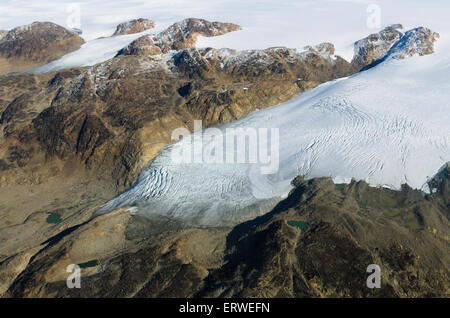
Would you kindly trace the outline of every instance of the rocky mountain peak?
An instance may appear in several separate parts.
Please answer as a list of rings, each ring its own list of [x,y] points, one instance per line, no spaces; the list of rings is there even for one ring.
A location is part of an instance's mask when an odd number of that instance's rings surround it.
[[[394,58],[401,59],[418,54],[420,56],[426,55],[434,53],[434,44],[440,36],[439,34],[427,28],[423,27],[420,27],[407,31],[401,39],[394,45],[388,54]]]
[[[41,65],[45,64],[79,48],[85,41],[75,33],[51,22],[35,22],[28,25],[17,27],[0,36],[0,74],[12,71],[25,71]]]
[[[123,55],[146,56],[150,56],[162,54],[162,51],[160,47],[156,45],[154,41],[152,36],[146,35],[137,39],[124,48],[120,50],[117,54],[117,56]]]
[[[314,46],[305,46],[306,54],[311,54],[319,55],[322,57],[326,58],[330,58],[334,56],[335,50],[335,48],[333,44],[328,42],[324,42]]]
[[[241,30],[240,26],[232,23],[212,22],[203,19],[189,18],[172,25],[164,31],[156,38],[157,42],[164,52],[166,52],[172,49],[179,50],[185,48],[193,48],[199,35],[208,37],[219,36],[231,32]]]
[[[378,33],[372,34],[365,38],[354,43],[354,57],[351,63],[358,69],[362,69],[370,67],[379,63],[390,57],[396,59],[401,59],[418,54],[420,56],[434,53],[434,44],[439,37],[439,34],[425,27],[418,27],[403,33],[397,30],[404,28],[401,24],[396,24],[387,27]]]
[[[148,19],[138,18],[140,19],[136,19],[121,23],[117,25],[116,30],[113,35],[113,36],[120,35],[133,34],[142,32],[146,30],[154,28],[155,24],[154,21]]]
[[[153,35],[147,35],[134,41],[125,48],[119,51],[118,55],[152,55],[169,52],[171,50],[180,50],[186,48],[191,48],[195,46],[198,36],[204,36],[209,37],[221,35],[242,29],[240,26],[232,23],[212,22],[203,19],[189,18],[173,24],[159,34]]]
[[[354,56],[352,63],[360,69],[371,64],[376,61],[384,57],[393,46],[393,45],[399,41],[403,34],[397,30],[404,27],[400,24],[395,24],[385,28],[381,31],[377,33],[372,34],[354,43]]]
[[[34,22],[27,25],[19,26],[7,32],[4,36],[2,42],[18,40],[28,40],[31,36],[42,35],[45,33],[56,34],[65,37],[70,37],[74,35],[74,33],[54,23],[50,22]]]

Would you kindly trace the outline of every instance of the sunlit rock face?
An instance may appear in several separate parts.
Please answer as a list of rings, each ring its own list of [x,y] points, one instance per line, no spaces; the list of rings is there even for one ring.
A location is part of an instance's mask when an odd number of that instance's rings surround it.
[[[419,27],[408,31],[403,34],[400,30],[404,27],[400,24],[396,24],[388,27],[377,33],[372,34],[365,38],[354,43],[354,55],[352,64],[359,69],[365,68],[383,60],[389,57],[402,59],[408,56],[418,55],[421,56],[434,53],[434,44],[439,37],[439,34],[425,27]]]
[[[360,69],[371,64],[376,61],[384,57],[396,42],[399,41],[402,36],[402,34],[399,30],[403,29],[403,25],[400,24],[396,25],[390,26],[377,33],[372,34],[367,37],[355,42],[354,47],[354,56],[352,62],[352,64],[356,65]]]
[[[116,27],[116,31],[114,32],[113,36],[120,35],[124,35],[138,33],[142,32],[146,30],[151,29],[155,27],[155,25],[154,21],[148,19],[138,18],[140,19],[136,19],[121,23]]]
[[[197,40],[198,36],[204,36],[209,37],[222,35],[231,32],[241,30],[240,26],[232,23],[212,22],[203,19],[189,18],[176,23],[175,23],[160,33],[155,35],[146,35],[133,42],[127,47],[120,51],[117,55],[151,55],[169,52],[171,50],[177,50],[194,47]],[[159,51],[155,47],[159,48],[160,52],[155,53]]]
[[[31,24],[14,28],[6,33],[0,34],[0,73],[19,71],[25,71],[57,59],[68,53],[78,49],[85,41],[75,33],[51,22],[35,22]]]

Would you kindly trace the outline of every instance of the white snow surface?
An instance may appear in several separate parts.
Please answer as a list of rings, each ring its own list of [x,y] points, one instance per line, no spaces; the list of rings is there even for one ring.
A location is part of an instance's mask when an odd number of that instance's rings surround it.
[[[337,182],[348,182],[353,178],[366,181],[372,185],[398,189],[404,182],[414,188],[426,190],[426,183],[450,158],[450,58],[446,57],[447,48],[441,46],[436,54],[422,57],[416,56],[402,60],[390,59],[367,71],[321,85],[285,103],[266,109],[257,111],[233,123],[220,127],[223,132],[230,127],[278,128],[280,136],[280,161],[278,173],[268,175],[260,174],[260,164],[210,164],[206,163],[174,164],[171,158],[172,148],[182,146],[183,140],[169,146],[144,170],[135,186],[103,206],[98,213],[104,213],[119,207],[132,206],[139,213],[150,216],[158,214],[202,226],[229,225],[255,216],[258,211],[255,207],[263,209],[287,194],[291,188],[290,181],[299,174],[308,178],[330,176]]]
[[[77,50],[65,55],[59,59],[32,70],[31,73],[43,73],[55,71],[68,68],[76,67],[91,66],[113,58],[119,50],[126,46],[139,37],[150,33],[152,30],[147,30],[141,33],[126,35],[121,35],[96,39],[85,43]]]
[[[151,0],[78,0],[81,10],[81,30],[87,43],[80,49],[43,68],[49,70],[67,67],[92,65],[113,57],[117,51],[141,35],[130,35],[101,39],[96,38],[113,34],[118,23],[142,17],[154,20],[157,27],[146,32],[159,32],[173,23],[189,17],[240,24],[244,29],[218,37],[200,38],[196,46],[238,49],[260,49],[276,46],[283,46],[302,49],[307,46],[329,41],[336,46],[336,54],[350,60],[353,55],[353,42],[394,23],[402,23],[406,30],[422,25],[440,33],[435,54],[422,57],[416,56],[402,60],[390,59],[367,71],[322,85],[278,106],[257,111],[238,121],[220,128],[224,130],[228,127],[249,127],[280,128],[280,161],[278,173],[270,175],[260,175],[260,164],[172,164],[170,150],[179,146],[183,141],[168,146],[141,174],[137,183],[130,189],[104,205],[97,213],[104,213],[118,207],[132,207],[133,213],[174,218],[199,226],[213,226],[234,224],[265,212],[291,189],[290,182],[296,175],[304,175],[308,178],[330,176],[337,182],[348,182],[351,178],[367,180],[370,184],[395,188],[406,182],[412,187],[426,190],[426,183],[450,158],[450,26],[447,15],[450,10],[450,0],[278,0]],[[0,4],[0,29],[7,29],[37,21],[50,21],[68,27],[71,12],[66,11],[74,0],[3,0]],[[367,11],[371,4],[378,5],[381,20],[378,28],[368,28],[367,20],[371,13]]]
[[[114,33],[116,26],[120,23],[138,18],[147,18],[155,21],[156,27],[153,31],[157,32],[174,23],[190,17],[201,18],[211,21],[230,22],[240,24],[244,29],[217,37],[200,37],[197,47],[207,47],[240,49],[263,49],[275,46],[283,46],[300,49],[308,45],[313,45],[323,42],[332,42],[336,47],[336,53],[350,61],[353,55],[353,42],[394,23],[401,23],[408,29],[419,26],[426,26],[441,33],[449,31],[448,14],[450,10],[450,1],[446,0],[304,0],[169,0],[76,0],[42,0],[38,1],[22,0],[1,0],[0,5],[0,30],[7,30],[36,21],[50,21],[69,28],[77,21],[75,8],[78,4],[80,25],[74,26],[83,30],[82,36],[88,43],[78,52],[80,56],[75,58],[73,54],[61,60],[61,66],[79,66],[90,65],[109,58],[127,42],[118,37],[89,44],[89,42],[100,37],[108,37]],[[370,6],[378,5],[380,16],[380,25],[372,27],[367,21],[373,13]]]

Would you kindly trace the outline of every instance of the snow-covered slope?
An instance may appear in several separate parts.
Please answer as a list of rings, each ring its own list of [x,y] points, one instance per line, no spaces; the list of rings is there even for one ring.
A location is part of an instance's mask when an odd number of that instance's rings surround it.
[[[337,182],[348,181],[352,178],[367,180],[371,184],[397,188],[405,182],[416,188],[423,188],[427,180],[446,162],[450,160],[449,140],[450,62],[450,29],[447,16],[450,6],[449,0],[415,0],[334,0],[228,1],[192,0],[158,1],[137,0],[132,2],[95,0],[79,2],[83,36],[88,42],[80,49],[38,70],[42,72],[68,67],[90,65],[109,59],[119,50],[141,35],[137,34],[92,40],[98,37],[111,35],[118,23],[140,17],[153,19],[157,27],[149,32],[158,32],[175,22],[192,16],[214,21],[234,22],[242,26],[243,30],[218,37],[200,38],[197,46],[225,47],[235,49],[253,49],[281,46],[297,48],[322,42],[332,42],[336,47],[336,54],[351,60],[353,53],[353,41],[379,30],[367,23],[373,15],[380,17],[380,27],[401,22],[407,30],[421,24],[441,33],[436,54],[423,57],[405,55],[402,45],[415,42],[400,43],[391,54],[408,57],[403,60],[389,59],[369,70],[351,77],[322,85],[286,103],[254,113],[221,129],[232,127],[278,128],[280,135],[280,169],[274,175],[261,175],[259,164],[173,164],[170,157],[171,149],[181,143],[167,147],[142,174],[134,187],[106,204],[98,213],[102,213],[121,206],[135,206],[137,212],[147,215],[158,214],[168,217],[175,217],[199,225],[216,225],[233,223],[248,218],[270,206],[289,191],[291,179],[300,174],[307,177],[332,176]],[[24,0],[6,0],[0,7],[4,14],[0,19],[0,29],[7,29],[37,20],[48,20],[65,26],[73,12],[66,11],[72,4],[73,0],[32,2]]]
[[[80,49],[65,55],[61,58],[31,71],[33,73],[44,73],[72,67],[76,67],[89,66],[97,64],[112,58],[116,55],[118,51],[129,44],[136,39],[144,35],[155,31],[151,30],[148,30],[143,32],[135,34],[125,35],[95,39],[85,43]]]
[[[232,22],[241,25],[244,30],[231,34],[227,34],[220,37],[200,38],[197,47],[207,47],[241,49],[263,49],[275,46],[283,46],[300,49],[307,45],[312,45],[323,42],[332,42],[336,48],[336,53],[350,61],[353,55],[353,41],[364,37],[381,27],[401,22],[407,30],[418,25],[425,25],[443,34],[448,28],[448,13],[450,9],[450,0],[429,0],[424,5],[424,0],[332,0],[281,0],[277,1],[269,0],[224,0],[135,0],[131,2],[119,0],[91,0],[87,1],[59,0],[32,1],[26,0],[3,0],[0,5],[0,29],[11,29],[18,25],[28,24],[34,21],[50,21],[70,28],[70,22],[79,18],[83,32],[82,37],[88,42],[97,38],[110,36],[114,31],[118,23],[137,18],[148,18],[155,21],[156,27],[162,30],[177,21],[191,17],[197,17],[212,21]],[[92,43],[92,52],[80,51],[82,57],[89,57],[93,52],[107,57],[115,54],[103,54],[103,50],[109,50],[107,42],[101,41],[102,46]],[[373,26],[366,22],[378,14],[380,26]],[[77,66],[91,64],[90,60],[81,60]]]
[[[98,213],[103,213],[118,207],[131,206],[139,213],[146,215],[156,214],[176,218],[199,225],[220,225],[233,223],[254,216],[256,206],[269,205],[290,190],[290,182],[296,175],[304,175],[308,178],[330,176],[337,182],[348,182],[352,178],[366,180],[369,184],[398,188],[405,182],[415,188],[427,190],[426,183],[450,158],[450,58],[445,47],[440,46],[436,54],[398,59],[398,49],[392,51],[394,55],[375,67],[351,77],[324,84],[303,94],[288,102],[268,109],[257,111],[242,119],[220,128],[224,132],[231,127],[279,128],[280,169],[273,175],[261,175],[261,164],[174,164],[171,158],[171,150],[182,145],[185,139],[166,148],[142,174],[134,187],[106,204]]]

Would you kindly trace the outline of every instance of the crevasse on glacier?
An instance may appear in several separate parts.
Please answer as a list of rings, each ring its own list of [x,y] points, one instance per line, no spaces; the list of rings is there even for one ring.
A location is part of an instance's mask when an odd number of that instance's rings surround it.
[[[246,164],[218,164],[196,163],[174,164],[171,160],[171,149],[178,144],[167,146],[152,163],[143,171],[137,183],[129,190],[104,205],[97,213],[104,213],[119,207],[135,207],[135,211],[143,215],[175,218],[190,224],[209,226],[228,225],[247,219],[265,211],[290,190],[290,182],[296,175],[303,175],[308,178],[330,176],[337,182],[348,182],[352,178],[366,181],[372,185],[399,188],[404,182],[415,188],[426,190],[426,183],[450,158],[450,83],[447,78],[450,71],[450,59],[438,53],[424,57],[415,56],[403,60],[389,59],[371,69],[347,78],[329,82],[307,92],[288,102],[250,114],[244,118],[220,128],[225,132],[230,127],[279,128],[279,169],[275,174],[261,175],[258,163]]]

